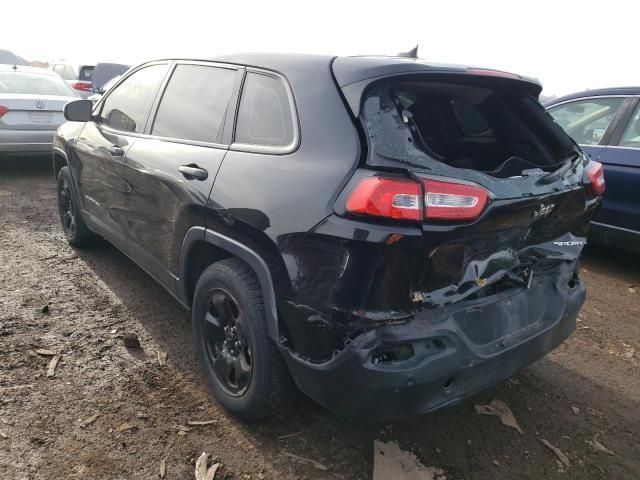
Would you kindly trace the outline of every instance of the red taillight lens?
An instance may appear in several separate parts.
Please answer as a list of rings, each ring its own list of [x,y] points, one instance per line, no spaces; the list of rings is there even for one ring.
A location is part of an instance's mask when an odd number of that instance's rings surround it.
[[[450,220],[469,220],[478,217],[483,210],[487,202],[488,196],[488,192],[480,187],[463,184],[454,183],[432,180],[424,180],[423,183],[425,191],[425,218],[429,219]]]
[[[0,117],[1,117],[9,111],[8,107],[0,106]]]
[[[598,195],[602,195],[605,190],[605,183],[604,172],[602,164],[598,162],[591,161],[587,167],[587,175],[594,193]]]
[[[91,91],[92,87],[92,84],[90,83],[76,82],[71,85],[73,89],[81,91]]]
[[[396,179],[384,177],[366,177],[359,180],[349,195],[345,203],[345,209],[351,213],[403,220],[420,221],[424,219],[430,219],[446,221],[469,220],[477,218],[485,208],[488,200],[488,191],[478,186],[428,179],[422,180],[421,184],[412,180]]]
[[[419,183],[410,180],[406,180],[377,177],[366,177],[359,181],[349,195],[345,204],[346,210],[352,213],[382,217],[394,219],[419,221],[422,217],[422,189]]]

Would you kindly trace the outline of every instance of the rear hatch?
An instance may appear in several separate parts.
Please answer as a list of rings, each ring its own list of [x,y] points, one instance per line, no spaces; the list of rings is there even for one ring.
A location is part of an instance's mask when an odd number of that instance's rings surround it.
[[[65,121],[63,113],[63,109],[65,104],[74,99],[73,97],[67,97],[48,95],[18,94],[4,94],[0,93],[0,129],[25,130],[54,130]]]
[[[437,72],[397,75],[370,82],[363,88],[360,103],[355,109],[366,140],[366,155],[357,174],[346,188],[351,191],[344,209],[352,214],[379,217],[380,221],[420,224],[423,233],[424,265],[416,265],[411,294],[415,302],[426,307],[437,307],[497,294],[514,288],[531,289],[546,277],[550,285],[559,274],[565,276],[565,283],[572,283],[577,258],[584,244],[588,221],[599,205],[603,182],[601,166],[587,158],[579,148],[547,114],[536,99],[539,89],[515,76],[498,72],[474,70],[466,72],[458,70],[454,73]],[[353,90],[344,96],[353,99]]]

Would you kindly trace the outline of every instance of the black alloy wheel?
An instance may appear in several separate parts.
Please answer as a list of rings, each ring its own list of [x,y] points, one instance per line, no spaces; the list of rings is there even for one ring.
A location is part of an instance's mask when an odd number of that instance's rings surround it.
[[[240,396],[244,394],[250,385],[253,369],[253,363],[251,347],[245,318],[240,309],[237,302],[229,292],[219,287],[210,292],[204,322],[204,330],[206,338],[207,356],[212,368],[219,380],[223,388],[229,395]]]

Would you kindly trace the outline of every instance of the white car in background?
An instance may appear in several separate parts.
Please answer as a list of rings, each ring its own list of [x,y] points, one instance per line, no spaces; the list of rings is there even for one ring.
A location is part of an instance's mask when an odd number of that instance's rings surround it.
[[[70,63],[65,61],[59,61],[51,64],[49,69],[56,73],[70,85],[82,98],[86,98],[92,94],[93,88],[92,76],[95,67],[95,63],[85,64]]]
[[[9,153],[48,153],[52,151],[52,142],[54,134],[59,125],[65,122],[63,110],[66,103],[79,98],[75,91],[55,73],[46,69],[23,66],[0,65],[0,154]]]

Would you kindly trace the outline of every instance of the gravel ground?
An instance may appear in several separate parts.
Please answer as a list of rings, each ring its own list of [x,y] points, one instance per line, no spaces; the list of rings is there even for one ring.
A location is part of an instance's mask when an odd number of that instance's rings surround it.
[[[215,479],[371,479],[374,461],[374,440],[409,451],[426,467],[424,479],[441,470],[438,479],[639,479],[640,471],[640,258],[607,249],[589,247],[582,263],[582,276],[588,285],[588,298],[574,335],[553,353],[508,381],[463,404],[416,419],[383,423],[342,420],[302,397],[287,415],[247,425],[227,415],[212,399],[197,368],[188,313],[126,257],[105,241],[87,250],[74,250],[66,244],[57,217],[54,188],[48,158],[0,159],[0,459],[1,479],[157,479],[163,461],[167,479],[193,479],[196,460],[205,451],[220,465]],[[477,414],[474,407],[497,399],[509,405],[523,433],[502,424],[497,417]],[[126,350],[120,335],[135,331],[143,348]],[[46,372],[59,359],[52,376]],[[188,425],[192,421],[205,421],[206,425]],[[556,453],[541,440],[558,449]]]

